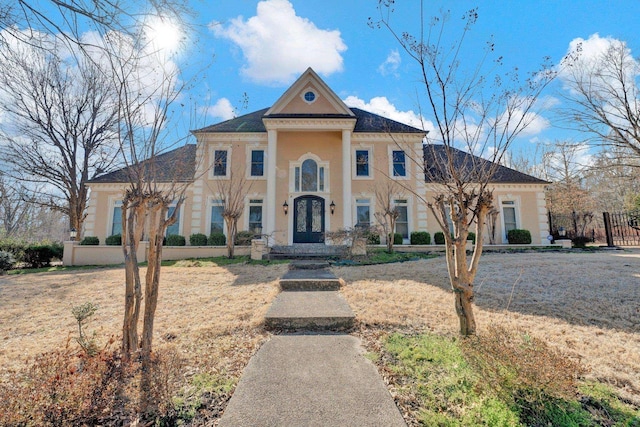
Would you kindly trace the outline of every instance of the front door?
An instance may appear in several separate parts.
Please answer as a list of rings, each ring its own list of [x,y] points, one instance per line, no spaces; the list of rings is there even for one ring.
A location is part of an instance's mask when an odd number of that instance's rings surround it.
[[[319,243],[324,242],[325,220],[325,202],[323,198],[315,196],[302,196],[294,199],[294,228],[293,243]]]

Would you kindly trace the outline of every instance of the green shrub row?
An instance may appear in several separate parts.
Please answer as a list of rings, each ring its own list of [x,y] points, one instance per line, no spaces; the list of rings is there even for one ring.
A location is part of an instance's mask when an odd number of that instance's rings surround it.
[[[530,231],[522,229],[514,229],[507,232],[507,236],[509,244],[531,244],[532,240]]]
[[[0,266],[0,270],[6,270],[15,266],[15,263],[25,263],[27,268],[38,268],[50,265],[51,261],[54,259],[62,260],[63,256],[64,247],[62,243],[49,243],[45,242],[36,244],[31,244],[9,240],[5,241],[0,241],[0,253],[5,253],[9,254],[13,260],[11,267],[7,268]],[[4,265],[9,264],[9,257],[3,254]]]
[[[427,245],[431,244],[431,234],[425,231],[415,231],[410,234],[410,244],[413,245]]]

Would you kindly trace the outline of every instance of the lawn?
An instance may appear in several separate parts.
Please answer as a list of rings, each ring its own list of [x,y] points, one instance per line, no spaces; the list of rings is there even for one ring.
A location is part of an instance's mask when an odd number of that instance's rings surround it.
[[[640,406],[640,251],[614,251],[610,252],[562,253],[485,254],[476,283],[476,311],[480,333],[491,324],[521,329],[578,359],[588,370],[587,377],[607,384],[628,401]],[[183,358],[184,386],[181,397],[188,407],[204,391],[216,391],[223,395],[231,391],[250,357],[270,335],[262,330],[263,316],[278,291],[277,280],[287,269],[287,265],[217,264],[209,262],[180,262],[162,268],[160,296],[155,326],[155,349],[173,349]],[[95,331],[98,342],[103,343],[120,333],[123,307],[124,276],[122,268],[104,268],[0,277],[0,377],[9,382],[26,361],[42,352],[62,347],[69,337],[76,337],[77,326],[70,310],[74,306],[90,302],[100,307],[87,326],[89,332]],[[359,325],[353,333],[359,335],[369,350],[380,348],[393,330],[408,334],[429,332],[447,338],[457,337],[457,322],[448,286],[444,259],[440,257],[394,264],[334,267],[333,271],[347,283],[342,291],[357,315]],[[209,405],[224,406],[224,402],[208,401]],[[391,384],[392,394],[403,392]]]

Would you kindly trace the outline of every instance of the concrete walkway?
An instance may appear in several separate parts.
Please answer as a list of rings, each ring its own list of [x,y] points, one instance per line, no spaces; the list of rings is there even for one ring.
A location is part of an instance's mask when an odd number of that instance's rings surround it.
[[[268,315],[277,325],[286,325],[293,316],[298,319],[294,325],[297,332],[274,335],[257,353],[250,361],[219,423],[221,427],[250,426],[254,427],[269,426],[324,426],[401,427],[406,425],[385,385],[373,364],[364,357],[362,348],[357,338],[346,334],[319,330],[323,328],[333,329],[352,313],[345,300],[334,290],[326,286],[326,280],[337,280],[328,270],[320,269],[285,275],[287,282],[283,288],[305,290],[283,291],[277,298]],[[301,284],[291,283],[294,277],[306,282]],[[319,283],[317,288],[307,286],[313,282]],[[303,318],[303,313],[309,319],[306,327]],[[339,320],[331,321],[332,316],[343,317]]]

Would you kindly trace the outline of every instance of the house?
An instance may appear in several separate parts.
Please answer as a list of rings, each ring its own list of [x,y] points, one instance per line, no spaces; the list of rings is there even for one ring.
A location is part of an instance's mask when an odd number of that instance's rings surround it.
[[[187,236],[197,233],[225,232],[222,205],[223,196],[218,192],[217,182],[242,174],[251,185],[244,201],[244,212],[239,221],[239,230],[260,230],[269,237],[269,245],[287,245],[324,242],[324,232],[376,223],[376,186],[390,180],[399,182],[404,190],[393,196],[393,202],[400,212],[395,231],[408,243],[411,232],[421,230],[435,233],[439,228],[424,205],[414,194],[428,195],[430,190],[420,163],[411,160],[423,158],[425,131],[355,108],[349,108],[312,69],[307,69],[271,107],[193,131],[198,144],[185,146],[156,158],[158,169],[172,170],[173,165],[187,163],[179,178],[191,182],[177,220],[167,233]],[[547,244],[548,229],[544,193],[545,182],[501,166],[492,181],[496,203],[499,208],[498,243],[506,243],[506,231],[515,228],[530,229],[534,244]],[[84,231],[84,236],[98,236],[102,243],[107,236],[121,232],[120,206],[123,189],[126,185],[126,175],[121,169],[95,178],[89,184],[91,193]],[[426,165],[435,160],[427,155]],[[460,152],[461,160],[467,154]]]

